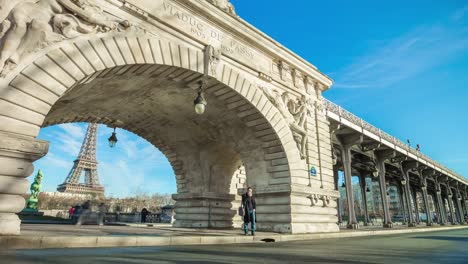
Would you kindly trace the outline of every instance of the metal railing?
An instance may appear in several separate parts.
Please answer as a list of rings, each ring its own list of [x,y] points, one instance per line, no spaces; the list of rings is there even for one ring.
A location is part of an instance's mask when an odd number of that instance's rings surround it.
[[[132,223],[141,223],[141,213],[106,213],[105,218],[106,222],[113,222]],[[162,216],[162,214],[158,213],[151,213],[146,216],[146,220],[145,223],[160,223],[164,222]]]
[[[385,140],[392,144],[401,148],[416,156],[420,160],[424,160],[428,164],[432,165],[441,172],[466,184],[468,184],[468,180],[462,176],[446,167],[438,162],[430,158],[426,155],[404,143],[398,139],[383,131],[343,108],[336,104],[322,97],[323,104],[327,112],[331,112],[337,115],[341,118],[345,119],[353,124],[358,126],[374,134],[380,138]]]

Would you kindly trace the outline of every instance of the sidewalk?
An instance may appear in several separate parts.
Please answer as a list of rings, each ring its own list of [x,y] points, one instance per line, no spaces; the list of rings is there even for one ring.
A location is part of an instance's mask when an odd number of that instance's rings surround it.
[[[241,230],[233,229],[193,229],[175,228],[168,225],[160,225],[149,227],[144,225],[132,226],[86,226],[25,224],[22,228],[22,234],[18,236],[8,236],[0,237],[0,249],[35,249],[58,248],[128,247],[151,246],[199,245],[271,242],[277,242],[334,238],[345,238],[363,236],[388,235],[407,233],[442,231],[462,229],[468,228],[467,226],[421,227],[412,228],[402,227],[391,229],[378,229],[372,228],[357,230],[344,230],[334,233],[300,234],[285,234],[258,232],[255,237],[242,235]]]

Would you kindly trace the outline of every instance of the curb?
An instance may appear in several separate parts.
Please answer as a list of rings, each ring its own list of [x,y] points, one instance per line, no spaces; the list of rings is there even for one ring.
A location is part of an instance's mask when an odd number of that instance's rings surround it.
[[[452,230],[467,229],[468,226],[459,226],[455,227],[441,227],[419,228],[414,229],[382,230],[350,231],[331,233],[327,233],[280,235],[282,234],[273,235],[241,236],[168,236],[164,237],[150,236],[50,236],[6,236],[0,237],[0,248],[5,249],[46,249],[69,248],[91,248],[114,247],[132,247],[155,246],[167,246],[229,244],[254,243],[260,243],[266,240],[278,242],[308,240],[359,237],[368,236],[373,236],[390,235],[412,233],[432,232]]]

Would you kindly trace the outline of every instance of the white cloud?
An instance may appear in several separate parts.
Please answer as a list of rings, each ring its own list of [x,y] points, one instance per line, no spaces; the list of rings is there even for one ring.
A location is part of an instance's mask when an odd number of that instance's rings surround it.
[[[78,124],[74,123],[67,123],[65,124],[60,124],[56,126],[60,128],[65,132],[65,133],[73,137],[78,138],[83,138],[85,134],[85,129]]]
[[[372,52],[366,55],[356,58],[355,62],[336,72],[336,82],[334,87],[341,88],[375,88],[388,87],[402,81],[406,80],[430,69],[440,65],[457,56],[461,53],[468,51],[468,26],[463,16],[467,12],[466,8],[457,11],[453,17],[457,19],[455,24],[453,19],[427,26],[421,26],[411,31],[396,38],[385,42],[382,46],[377,48]]]
[[[60,168],[71,169],[73,163],[70,161],[65,160],[58,157],[53,153],[48,153],[45,157],[40,160],[42,164],[47,165],[58,167]]]

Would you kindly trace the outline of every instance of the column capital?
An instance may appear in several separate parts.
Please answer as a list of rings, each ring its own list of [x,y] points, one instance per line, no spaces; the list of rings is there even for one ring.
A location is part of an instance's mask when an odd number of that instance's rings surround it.
[[[363,142],[363,135],[361,134],[355,133],[357,134],[345,135],[336,135],[336,137],[341,147],[344,149],[350,148],[355,145],[360,144]]]
[[[48,153],[49,142],[21,135],[15,134],[10,133],[0,132],[0,156],[4,156],[8,157],[26,159],[32,161],[34,161],[42,157]]]

